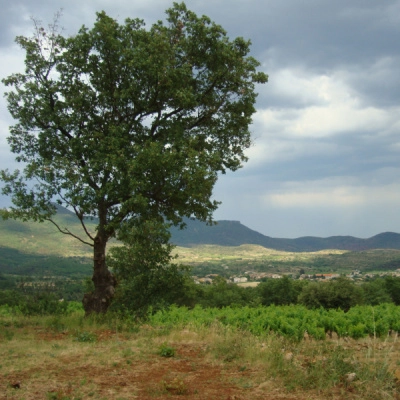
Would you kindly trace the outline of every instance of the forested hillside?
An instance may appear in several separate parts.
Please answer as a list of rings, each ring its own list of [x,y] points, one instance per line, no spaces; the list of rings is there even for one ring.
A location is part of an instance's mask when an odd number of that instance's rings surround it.
[[[245,244],[252,244],[275,250],[294,252],[311,252],[329,249],[356,251],[379,249],[400,249],[400,234],[391,232],[380,233],[370,238],[364,239],[348,236],[335,236],[324,238],[308,236],[294,239],[274,238],[264,235],[245,226],[238,221],[222,220],[211,226],[197,220],[185,219],[186,228],[182,230],[175,227],[171,227],[171,242],[178,246],[189,247],[207,244],[226,246],[239,246]],[[91,249],[70,236],[61,236],[53,225],[46,223],[38,224],[38,223],[9,220],[0,220],[0,245],[33,253],[50,254],[65,256],[91,256]],[[69,227],[73,232],[83,234],[80,225],[74,214],[65,208],[59,207],[58,218],[59,225]],[[93,220],[89,225],[94,229],[97,221]]]
[[[200,221],[185,219],[187,226],[183,231],[176,228],[171,229],[173,243],[179,246],[184,246],[188,247],[203,244],[212,244],[224,246],[238,246],[244,244],[256,244],[270,249],[294,252],[309,252],[330,249],[358,251],[376,249],[400,249],[400,234],[389,232],[382,233],[367,239],[362,239],[350,236],[335,236],[324,238],[308,236],[294,239],[274,238],[263,235],[243,225],[238,221],[219,221],[214,225],[208,225]]]

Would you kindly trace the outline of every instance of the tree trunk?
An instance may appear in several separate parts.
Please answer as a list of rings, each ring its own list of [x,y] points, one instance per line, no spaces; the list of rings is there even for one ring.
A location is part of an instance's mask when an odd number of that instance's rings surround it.
[[[92,280],[94,284],[94,291],[90,293],[85,294],[82,301],[86,316],[93,313],[105,313],[107,310],[114,296],[116,281],[114,276],[107,268],[105,260],[105,254],[107,241],[107,237],[100,228],[94,241],[94,263]]]

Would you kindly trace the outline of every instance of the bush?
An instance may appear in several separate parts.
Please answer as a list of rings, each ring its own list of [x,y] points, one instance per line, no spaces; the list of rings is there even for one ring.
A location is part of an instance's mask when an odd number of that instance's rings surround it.
[[[400,277],[386,276],[385,279],[385,287],[390,296],[392,300],[396,305],[400,305]]]
[[[365,302],[366,304],[375,305],[386,303],[392,303],[392,297],[390,294],[386,285],[387,281],[381,278],[380,278],[367,282],[363,283],[361,287],[363,291]]]
[[[14,307],[19,305],[22,303],[26,303],[26,297],[20,292],[13,290],[3,290],[1,291],[0,292],[0,306],[3,305],[7,305],[11,307]]]
[[[276,305],[284,305],[295,304],[297,303],[297,299],[303,288],[308,283],[300,281],[295,281],[284,275],[281,279],[268,279],[264,282],[260,283],[256,289],[261,299],[261,304],[268,306],[273,304]]]
[[[347,312],[352,306],[363,304],[363,292],[361,288],[346,278],[339,278],[339,279],[326,282],[319,282],[311,283],[303,289],[298,298],[299,303],[304,305],[309,308],[318,308],[322,307],[326,309],[341,309]]]
[[[258,305],[260,302],[254,289],[250,288],[244,288],[232,283],[227,283],[225,279],[221,277],[217,277],[213,282],[213,284],[205,286],[200,285],[198,293],[197,303],[203,307],[217,308],[228,307],[240,307],[248,305]]]
[[[170,357],[174,357],[175,355],[175,349],[165,343],[163,343],[160,347],[158,353],[160,356],[169,358]]]
[[[55,294],[46,292],[27,295],[17,291],[0,291],[0,305],[6,305],[12,309],[17,310],[24,315],[58,315],[66,313],[68,305],[68,303],[58,299]]]
[[[27,302],[23,305],[24,306],[20,305],[21,311],[26,315],[56,315],[65,314],[68,306],[68,302],[60,301],[53,293],[39,293],[26,298]]]
[[[173,263],[171,252],[174,246],[169,243],[170,236],[168,224],[155,220],[133,221],[131,225],[124,226],[119,233],[118,239],[123,242],[124,246],[111,248],[107,263],[113,270],[118,282],[115,297],[111,306],[110,310],[124,313],[135,314],[136,318],[145,318],[149,312],[153,312],[180,301],[185,297],[186,280],[188,267]]]

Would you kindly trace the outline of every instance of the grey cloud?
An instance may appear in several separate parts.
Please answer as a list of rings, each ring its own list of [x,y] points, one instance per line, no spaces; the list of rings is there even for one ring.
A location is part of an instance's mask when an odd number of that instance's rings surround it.
[[[400,75],[398,71],[398,67],[400,63],[400,51],[389,56],[377,59],[374,63],[361,67],[349,67],[343,71],[343,76],[346,81],[350,83],[359,94],[364,104],[373,104],[379,107],[385,107],[398,106],[400,94]],[[397,37],[400,39],[400,35]]]
[[[334,234],[350,234],[367,237],[385,230],[396,230],[400,223],[392,203],[377,203],[366,196],[364,205],[338,205],[331,208],[319,206],[304,209],[301,205],[284,208],[264,201],[266,196],[278,193],[287,193],[292,184],[316,189],[322,184],[327,192],[342,184],[357,191],[361,187],[370,188],[371,194],[392,184],[391,190],[400,192],[400,186],[396,189],[399,170],[398,108],[400,103],[400,77],[398,70],[400,59],[400,0],[351,0],[279,0],[217,0],[210,2],[186,0],[187,6],[198,14],[205,14],[225,28],[230,37],[241,36],[252,41],[252,54],[262,62],[262,69],[271,76],[269,83],[260,87],[256,106],[259,111],[268,110],[274,113],[275,120],[265,122],[257,117],[251,129],[254,133],[255,149],[265,149],[265,157],[255,152],[242,170],[220,177],[215,190],[215,198],[224,202],[216,214],[216,219],[238,219],[251,228],[272,236],[295,237],[309,234],[327,236]],[[0,52],[12,48],[15,35],[28,34],[32,31],[31,15],[42,20],[45,25],[50,22],[58,9],[65,8],[60,23],[66,35],[74,34],[82,24],[92,26],[96,12],[103,9],[111,16],[121,21],[128,17],[145,19],[148,24],[164,18],[164,10],[172,5],[172,1],[162,0],[135,2],[124,0],[63,1],[59,0],[17,0],[4,4],[0,17]],[[341,127],[328,126],[313,135],[302,132],[294,132],[295,125],[307,111],[320,107],[329,111],[331,107],[340,105],[340,99],[325,99],[312,87],[320,76],[326,76],[349,92],[353,102],[345,115],[333,114],[344,122]],[[0,104],[0,170],[12,164],[14,157],[8,153],[8,146],[4,139],[7,124],[12,123],[4,108]],[[352,126],[352,120],[361,108],[368,117],[368,110],[376,110],[378,117],[385,115],[375,124],[369,121]],[[382,202],[390,194],[382,192]],[[10,65],[2,71],[13,70]]]
[[[338,136],[316,139],[312,138],[300,139],[281,139],[282,147],[282,153],[272,160],[267,155],[264,160],[261,156],[256,160],[251,159],[243,169],[236,173],[233,179],[237,179],[245,184],[246,181],[253,181],[252,190],[256,188],[276,186],[286,182],[318,181],[329,178],[341,178],[345,180],[352,177],[354,185],[369,185],[377,181],[388,183],[394,183],[398,181],[398,176],[395,172],[388,175],[388,171],[397,171],[400,148],[393,147],[393,138],[389,137],[381,139],[373,135],[369,137],[362,132],[357,134],[345,132]],[[266,146],[268,149],[268,139],[266,139]]]

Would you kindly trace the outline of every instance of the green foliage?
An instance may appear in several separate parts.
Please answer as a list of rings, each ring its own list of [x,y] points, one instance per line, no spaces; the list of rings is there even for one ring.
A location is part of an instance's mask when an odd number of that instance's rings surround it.
[[[310,308],[316,308],[323,307],[327,309],[333,308],[334,309],[339,308],[347,311],[354,306],[363,303],[363,294],[362,289],[346,278],[341,277],[339,279],[326,282],[311,283],[305,287],[299,295],[298,302]]]
[[[66,313],[69,314],[79,312],[83,312],[82,302],[73,301],[69,301],[68,303],[67,301],[67,308]]]
[[[171,253],[173,247],[169,242],[170,234],[168,229],[169,225],[155,220],[149,220],[123,226],[119,233],[119,238],[125,246],[117,246],[111,249],[108,261],[108,265],[112,268],[119,283],[112,309],[130,312],[141,318],[145,317],[149,310],[155,311],[170,304],[178,302],[185,297],[185,283],[187,279],[188,268],[174,263]]]
[[[116,233],[123,221],[140,216],[165,217],[177,224],[184,215],[194,215],[203,220],[209,218],[218,203],[209,201],[218,173],[237,169],[245,159],[243,151],[250,144],[248,127],[254,110],[254,82],[266,82],[266,75],[255,72],[259,62],[247,56],[250,44],[239,38],[230,43],[222,29],[205,17],[199,18],[181,3],[168,11],[168,27],[158,22],[147,32],[142,21],[128,19],[122,27],[103,12],[97,14],[97,21],[92,31],[82,28],[76,36],[65,38],[57,33],[54,25],[50,34],[38,27],[34,38],[18,37],[17,41],[26,52],[26,74],[13,74],[2,82],[17,89],[7,93],[9,110],[18,123],[11,128],[10,145],[18,160],[27,163],[23,174],[1,171],[1,178],[6,183],[2,193],[10,195],[16,207],[10,211],[3,210],[3,216],[38,221],[51,220],[63,233],[72,234],[69,230],[61,228],[52,218],[56,210],[52,200],[71,205],[85,229],[84,213],[99,217],[97,233],[100,242],[105,242]],[[89,245],[95,240],[88,230],[84,229]],[[147,274],[146,287],[155,279]],[[34,177],[39,183],[33,186],[28,184]],[[167,273],[177,274],[171,267]],[[100,250],[104,257],[105,245]]]
[[[387,285],[388,280],[379,278],[363,283],[361,287],[362,288],[365,301],[366,304],[375,305],[386,303],[390,303],[393,301],[391,295],[388,290]]]
[[[18,304],[23,314],[28,315],[53,315],[62,314],[66,313],[67,307],[67,302],[61,301],[55,296],[51,293],[38,293],[33,296],[26,299],[27,300],[25,304]]]
[[[204,307],[215,307],[220,308],[229,306],[233,307],[250,306],[254,306],[259,304],[259,299],[255,290],[251,288],[244,288],[232,283],[227,283],[225,279],[221,277],[218,277],[214,280],[212,285],[202,285],[198,287],[196,303]]]
[[[82,257],[59,257],[48,255],[43,255],[26,253],[15,249],[0,246],[0,267],[3,274],[28,275],[38,275],[42,276],[49,275],[62,275],[66,277],[81,278],[89,273],[91,268],[89,260]]]
[[[83,342],[92,343],[97,341],[97,337],[94,333],[85,331],[81,332],[78,332],[75,336],[75,340],[79,342]]]
[[[281,279],[268,279],[264,282],[260,283],[257,288],[257,292],[259,293],[261,300],[261,304],[268,306],[273,304],[276,305],[282,305],[295,304],[297,303],[297,299],[303,288],[308,283],[304,281],[295,281],[284,275]]]
[[[163,218],[178,225],[184,217],[194,216],[203,221],[210,220],[218,202],[211,199],[218,174],[238,170],[247,159],[243,151],[251,145],[249,126],[255,109],[255,84],[267,82],[267,75],[257,71],[260,62],[249,56],[250,42],[240,38],[229,40],[224,30],[207,17],[198,17],[182,3],[167,10],[166,24],[160,21],[146,30],[143,20],[127,18],[123,25],[100,11],[92,29],[82,27],[77,34],[65,37],[58,33],[56,20],[48,32],[37,24],[34,37],[18,36],[16,41],[25,52],[25,72],[13,74],[2,81],[11,90],[6,93],[9,111],[17,123],[10,128],[9,144],[18,161],[24,163],[23,171],[0,171],[0,177],[4,184],[2,193],[11,196],[14,207],[1,211],[3,218],[52,222],[60,231],[94,247],[95,266],[93,279],[96,292],[86,298],[85,306],[98,310],[108,305],[114,282],[104,262],[106,244],[127,221]],[[72,208],[84,229],[79,236],[58,224],[54,217],[57,209],[55,203]],[[85,215],[96,217],[98,222],[95,235],[87,229]]]
[[[15,277],[12,277],[6,276],[0,273],[0,290],[6,290],[15,288],[16,284],[16,280]]]
[[[7,305],[11,307],[17,306],[22,302],[25,300],[25,299],[22,293],[17,291],[11,290],[1,290],[0,293],[0,305]]]
[[[367,339],[357,343],[346,340],[300,340],[287,334],[267,330],[251,333],[249,329],[264,322],[287,318],[289,325],[299,326],[310,333],[312,325],[322,329],[327,321],[334,321],[345,330],[354,326],[361,326],[357,319],[378,324],[386,323],[391,329],[390,316],[399,321],[399,307],[392,304],[378,307],[359,307],[346,313],[340,310],[311,310],[299,306],[261,307],[250,309],[192,309],[173,307],[153,315],[151,321],[155,329],[148,325],[141,327],[132,336],[129,325],[115,327],[108,326],[106,315],[93,315],[87,318],[78,315],[54,317],[29,317],[3,316],[0,311],[0,340],[2,344],[2,358],[0,367],[4,378],[11,377],[14,372],[31,374],[32,387],[37,388],[48,380],[48,375],[62,374],[73,377],[71,385],[66,385],[50,392],[46,385],[40,394],[37,389],[33,394],[23,387],[29,397],[44,398],[46,393],[53,393],[55,398],[104,398],[105,388],[113,389],[113,382],[106,387],[103,380],[97,387],[87,374],[76,378],[77,369],[85,370],[88,365],[97,365],[120,375],[126,373],[122,369],[127,368],[132,369],[137,359],[143,365],[153,362],[155,352],[160,357],[172,357],[177,354],[172,342],[185,346],[185,357],[172,362],[177,367],[183,363],[192,367],[192,374],[197,375],[206,373],[203,367],[212,364],[213,370],[218,370],[225,375],[225,383],[238,389],[249,398],[256,397],[268,398],[272,389],[275,397],[310,398],[347,398],[372,399],[395,398],[398,393],[398,383],[395,375],[397,338]],[[148,397],[175,398],[176,395],[195,394],[200,398],[207,397],[202,385],[194,393],[192,382],[182,370],[163,370],[163,378],[157,382],[157,391],[148,391]],[[61,371],[67,367],[59,362],[49,362],[49,356],[61,360],[71,351],[76,354],[77,346],[82,348],[81,357],[77,357],[69,370]],[[65,332],[64,340],[37,340],[48,328]],[[4,385],[7,397],[15,397],[15,390]],[[37,368],[32,376],[32,365],[46,365],[50,368]],[[221,377],[219,373],[212,383],[221,386]],[[101,344],[92,346],[100,337],[93,333],[101,334]],[[259,382],[267,382],[267,388],[261,386]],[[119,334],[110,336],[110,329]],[[296,316],[303,324],[296,324]],[[352,337],[365,337],[365,329],[362,335]]]
[[[0,306],[5,305],[15,312],[25,315],[59,315],[67,313],[68,303],[61,301],[52,293],[40,292],[31,295],[21,293],[23,292],[12,290],[7,290],[3,291],[0,291]]]
[[[400,278],[398,277],[386,276],[385,279],[385,287],[390,296],[392,300],[396,305],[400,305]]]
[[[167,344],[168,343],[163,343],[160,347],[158,351],[158,354],[163,357],[169,358],[170,357],[174,357],[175,355],[175,349]]]
[[[204,308],[197,306],[192,309],[172,306],[167,310],[161,310],[149,317],[149,322],[155,326],[183,327],[188,326],[204,326],[209,327],[215,324],[220,324],[249,332],[255,335],[260,336],[273,332],[294,341],[301,341],[305,334],[319,340],[325,339],[326,335],[334,332],[341,337],[349,336],[355,338],[372,336],[385,337],[390,331],[400,332],[400,307],[390,304],[384,304],[379,306],[356,306],[345,312],[340,309],[309,309],[301,305],[259,307],[242,307]]]

